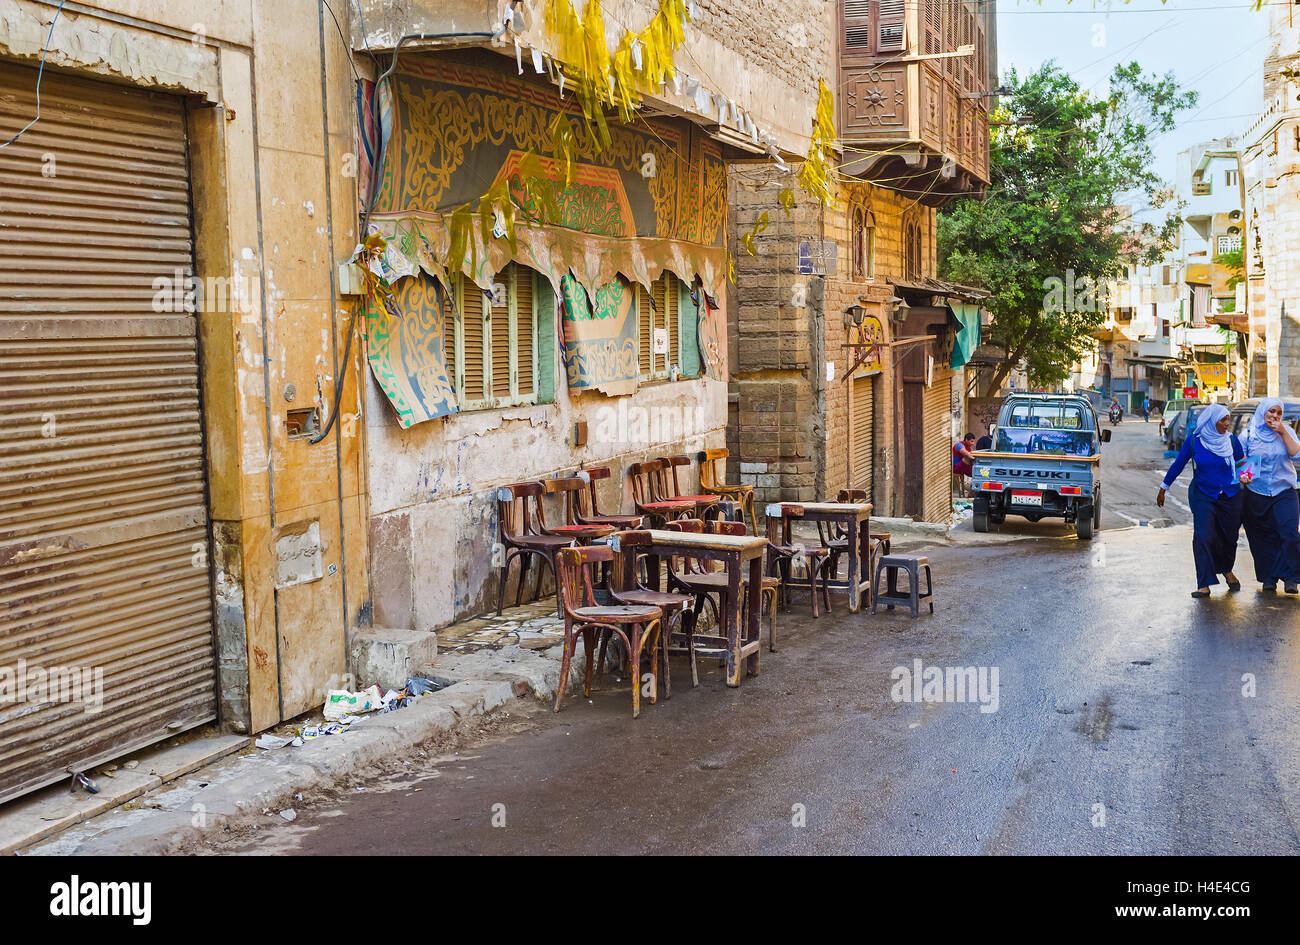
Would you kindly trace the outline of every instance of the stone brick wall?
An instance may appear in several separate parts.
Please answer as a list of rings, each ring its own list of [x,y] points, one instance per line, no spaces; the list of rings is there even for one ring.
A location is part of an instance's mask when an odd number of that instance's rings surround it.
[[[860,303],[890,331],[887,301],[893,294],[887,277],[903,277],[903,219],[915,217],[922,226],[924,274],[935,274],[934,210],[913,205],[911,198],[860,181],[840,184],[832,206],[824,208],[801,192],[792,176],[767,167],[733,167],[729,180],[730,236],[737,284],[731,291],[732,412],[728,436],[733,478],[755,485],[758,502],[822,499],[849,485],[850,391],[844,379],[852,360],[844,311]],[[873,500],[880,514],[889,514],[893,501],[893,466],[896,408],[888,350],[872,392],[874,400]],[[851,218],[858,206],[871,211],[875,225],[875,278],[863,281],[852,276]],[[800,242],[823,247],[816,275],[800,274]],[[766,212],[769,225],[754,238],[755,256],[750,256],[740,241]],[[788,216],[777,199],[787,186],[796,199]]]
[[[788,187],[798,192],[793,176],[768,166],[737,166],[729,172],[729,235],[736,273],[732,320],[734,341],[730,392],[736,407],[733,453],[740,481],[755,485],[757,502],[810,500],[817,497],[823,473],[819,445],[824,435],[823,378],[817,373],[823,361],[822,300],[825,280],[798,273],[799,242],[821,239],[823,210],[815,203],[803,200],[787,215],[778,202],[779,192]],[[764,212],[769,224],[755,239],[755,256],[749,256],[740,238],[753,229]]]
[[[828,16],[834,17],[834,5],[821,0],[750,0],[742,5],[718,0],[698,0],[698,12],[691,24],[763,71],[783,75],[789,85],[815,91],[819,77],[832,84],[831,71],[834,65],[834,48],[826,43]],[[725,77],[714,77],[721,82]]]

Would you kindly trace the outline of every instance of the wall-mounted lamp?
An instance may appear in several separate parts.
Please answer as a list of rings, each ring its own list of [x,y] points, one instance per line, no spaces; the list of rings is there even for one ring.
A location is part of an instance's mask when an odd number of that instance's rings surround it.
[[[859,327],[863,324],[866,316],[866,309],[857,303],[844,310],[844,327],[849,328],[850,326]]]
[[[910,307],[908,303],[900,297],[895,297],[889,300],[891,318],[901,321],[907,317]]]

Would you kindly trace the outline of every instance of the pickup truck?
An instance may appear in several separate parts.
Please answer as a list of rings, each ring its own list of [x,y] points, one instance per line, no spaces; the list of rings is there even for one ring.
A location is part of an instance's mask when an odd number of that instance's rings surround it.
[[[1001,524],[1010,513],[1033,521],[1056,516],[1075,526],[1077,537],[1091,540],[1094,530],[1100,528],[1101,479],[1100,474],[1100,443],[1110,441],[1111,430],[1101,429],[1093,406],[1085,396],[1046,394],[1011,394],[1004,400],[993,433],[993,449],[973,452],[973,523],[976,531],[986,532],[990,523]]]

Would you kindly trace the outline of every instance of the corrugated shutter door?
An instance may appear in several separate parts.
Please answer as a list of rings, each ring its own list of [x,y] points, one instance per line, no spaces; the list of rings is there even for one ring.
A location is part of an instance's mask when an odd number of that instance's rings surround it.
[[[872,495],[873,456],[874,440],[873,378],[858,378],[853,381],[851,427],[851,488],[866,490],[868,497]]]
[[[951,513],[951,501],[952,449],[955,442],[951,429],[951,385],[952,371],[935,364],[932,385],[924,393],[923,425],[924,433],[924,521],[947,521]]]
[[[208,535],[195,316],[168,289],[183,291],[193,263],[183,105],[175,98],[47,72],[41,84],[41,119],[0,154],[0,554],[0,675],[0,737],[0,801],[215,718],[216,709]],[[35,115],[35,70],[0,63],[0,140],[12,135]],[[32,691],[44,670],[49,688]],[[26,679],[26,698],[15,690]]]

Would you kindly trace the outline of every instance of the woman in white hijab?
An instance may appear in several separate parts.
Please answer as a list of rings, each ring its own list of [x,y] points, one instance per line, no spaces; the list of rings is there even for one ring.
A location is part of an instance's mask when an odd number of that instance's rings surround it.
[[[1296,493],[1297,477],[1293,459],[1300,457],[1300,441],[1283,419],[1283,404],[1278,398],[1264,398],[1258,405],[1243,444],[1250,461],[1245,465],[1250,477],[1245,483],[1243,519],[1257,577],[1265,592],[1275,591],[1277,582],[1283,580],[1285,593],[1297,593],[1297,583],[1300,579],[1300,501]]]
[[[1225,577],[1230,592],[1240,591],[1241,586],[1233,571],[1243,508],[1242,490],[1235,463],[1245,455],[1237,436],[1227,433],[1231,422],[1227,409],[1219,404],[1211,404],[1200,413],[1194,434],[1186,438],[1177,458],[1173,462],[1157,494],[1157,505],[1163,508],[1165,495],[1190,460],[1194,461],[1192,483],[1188,489],[1188,502],[1193,515],[1193,553],[1197,574],[1198,589],[1192,593],[1192,597],[1207,598],[1220,573]]]

